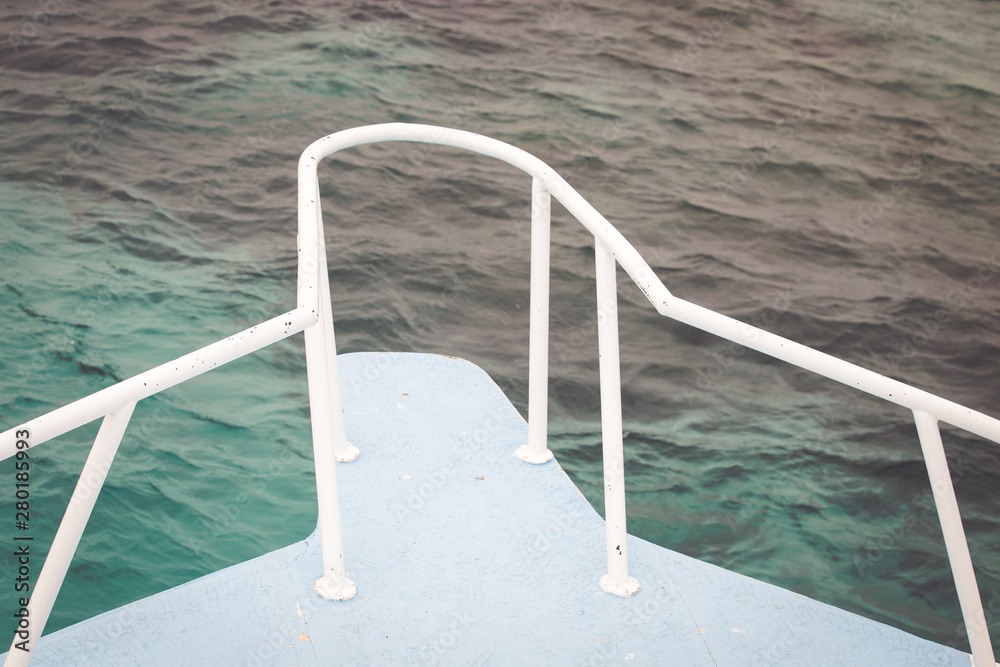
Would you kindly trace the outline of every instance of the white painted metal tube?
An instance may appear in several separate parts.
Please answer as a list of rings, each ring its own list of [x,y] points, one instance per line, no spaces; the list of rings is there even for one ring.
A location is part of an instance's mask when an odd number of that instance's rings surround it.
[[[334,443],[334,422],[331,416],[331,410],[342,410],[342,405],[331,405],[330,387],[324,330],[322,326],[316,326],[305,330],[305,341],[307,360],[307,373],[317,491],[317,497],[323,568],[322,576],[315,584],[316,591],[324,598],[337,600],[348,599],[357,593],[356,585],[347,578],[344,559]]]
[[[0,461],[16,454],[16,430],[28,428],[32,434],[31,448],[108,414],[126,404],[136,402],[299,332],[316,322],[316,313],[302,309],[296,309],[128,379],[64,406],[0,434]]]
[[[618,261],[647,296],[656,283],[662,291],[666,289],[639,254],[619,231],[549,166],[541,160],[521,149],[492,138],[461,130],[420,124],[388,123],[348,129],[328,135],[312,143],[303,153],[299,162],[299,194],[300,248],[303,243],[303,223],[315,219],[311,217],[314,206],[313,184],[316,180],[316,168],[319,161],[335,152],[356,146],[380,142],[403,141],[435,144],[465,149],[506,162],[539,180],[545,188],[557,200],[592,233],[603,241],[612,251]]]
[[[978,412],[672,296],[629,242],[599,213],[544,162],[516,147],[472,133],[432,126],[391,123],[337,132],[312,143],[299,160],[297,309],[129,379],[0,434],[0,460],[16,454],[16,431],[29,428],[32,447],[104,415],[103,433],[138,401],[305,329],[325,577],[316,584],[324,596],[342,599],[354,595],[356,588],[345,575],[334,460],[350,454],[343,430],[323,226],[319,199],[317,165],[322,158],[344,148],[383,141],[411,141],[459,147],[502,160],[533,176],[533,204],[544,199],[545,243],[533,240],[542,234],[542,224],[532,226],[532,351],[543,337],[534,332],[548,325],[548,226],[549,192],[595,236],[598,277],[606,510],[608,521],[608,574],[602,578],[602,588],[627,596],[638,590],[638,582],[627,575],[627,560],[615,270],[618,261],[659,313],[830,378],[913,410],[932,482],[943,473],[954,509],[939,510],[977,664],[992,662],[980,600],[936,424],[939,419],[1000,443],[1000,421]],[[544,246],[545,299],[536,299],[536,264],[535,253]],[[537,375],[541,357],[533,352],[528,386],[538,386]],[[547,309],[542,321],[533,308],[544,301]],[[928,451],[937,449],[942,453],[933,463]],[[544,437],[528,441],[544,447]],[[547,391],[531,394],[536,398],[547,395]],[[537,416],[533,398],[529,409]]]
[[[550,287],[550,274],[551,196],[538,179],[532,178],[530,295],[529,340],[529,373],[528,444],[517,449],[517,456],[527,462],[538,464],[551,460],[554,456],[547,446],[548,378]]]
[[[992,417],[798,343],[752,326],[684,300],[664,293],[656,295],[653,304],[661,314],[798,366],[909,409],[928,412],[940,420],[965,429],[1000,444],[1000,421]]]
[[[608,572],[600,579],[600,586],[606,592],[625,597],[633,596],[639,589],[638,581],[628,575],[625,478],[623,448],[623,434],[620,379],[619,336],[618,332],[616,270],[617,265],[613,256],[600,240],[595,238],[596,287],[598,312],[599,364],[602,425],[606,538]]]
[[[297,308],[318,313],[318,305],[320,298],[319,282],[320,252],[326,252],[319,242],[318,226],[321,222],[318,197],[318,181],[316,171],[317,157],[306,154],[308,150],[300,158],[298,168],[298,223],[297,246],[298,257],[297,274]]]
[[[303,196],[316,180],[316,166],[319,160],[337,151],[364,144],[392,141],[433,143],[461,148],[502,160],[538,179],[551,194],[596,237],[603,242],[659,313],[812,371],[910,409],[922,409],[949,423],[1000,443],[1000,420],[906,385],[855,365],[675,297],[668,290],[623,235],[547,164],[524,151],[500,141],[465,131],[419,124],[389,123],[344,130],[319,139],[307,148],[299,162],[299,176],[308,182],[309,188],[300,187],[300,248],[302,243],[303,206],[313,210],[312,196]]]
[[[317,184],[316,202],[317,206],[317,220],[319,247],[323,249],[319,254],[320,273],[319,278],[320,294],[319,309],[319,322],[323,333],[329,397],[330,402],[322,408],[329,410],[335,459],[340,462],[351,462],[359,456],[359,449],[347,442],[342,404],[332,309],[327,260],[325,249],[325,234],[323,226],[321,203]]]
[[[957,590],[975,665],[993,667],[995,661],[985,616],[965,533],[937,420],[932,415],[920,410],[913,410],[924,459],[927,469],[950,563]]]
[[[16,635],[4,667],[20,667],[28,665],[41,637],[55,601],[110,468],[135,407],[135,403],[130,403],[106,415],[87,459],[48,553],[28,604],[30,639],[27,652],[14,648],[19,639]]]
[[[612,225],[544,162],[513,146],[473,133],[433,126],[392,123],[351,129],[323,137],[308,147],[299,162],[300,195],[300,252],[307,253],[310,236],[303,233],[303,223],[316,219],[312,212],[318,204],[312,193],[317,178],[316,169],[319,160],[339,150],[364,144],[389,141],[423,142],[458,147],[502,160],[526,172],[535,179],[592,233],[598,241],[624,269],[660,314],[696,327],[910,409],[926,411],[935,417],[993,441],[1000,442],[1000,420],[915,388],[673,296],[638,253]],[[310,285],[300,262],[300,304],[309,305]],[[609,577],[613,576],[609,555]]]
[[[346,577],[336,467],[339,445],[341,454],[347,454],[347,447],[337,366],[324,238],[318,188],[316,183],[314,200],[319,251],[317,266],[319,273],[317,284],[319,297],[316,307],[319,317],[318,325],[305,330],[305,341],[310,413],[312,433],[323,573],[314,586],[318,594],[327,599],[336,600],[349,599],[357,593],[357,586]]]

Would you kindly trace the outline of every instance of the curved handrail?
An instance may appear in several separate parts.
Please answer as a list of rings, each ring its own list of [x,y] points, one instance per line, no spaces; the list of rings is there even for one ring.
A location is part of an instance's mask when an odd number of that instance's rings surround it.
[[[603,589],[623,596],[637,592],[639,583],[627,576],[627,553],[610,545],[616,543],[624,547],[625,518],[615,277],[615,262],[621,265],[659,313],[912,410],[915,419],[975,662],[980,665],[995,664],[975,575],[937,424],[940,419],[1000,444],[1000,420],[835,357],[673,296],[624,236],[547,164],[522,150],[508,144],[470,132],[427,125],[390,123],[344,130],[317,140],[304,151],[299,162],[299,225],[316,219],[322,236],[317,169],[320,160],[342,149],[370,143],[396,141],[430,143],[461,148],[505,161],[533,177],[532,238],[532,334],[536,329],[536,310],[543,312],[547,331],[548,304],[535,304],[534,295],[548,293],[535,285],[540,280],[548,281],[548,257],[543,258],[544,271],[535,276],[536,238],[548,240],[547,197],[538,195],[541,188],[550,193],[595,236],[606,510],[609,573],[600,581]],[[544,442],[531,442],[530,433],[534,407],[544,404],[545,397],[531,396],[546,384],[531,385],[530,379],[544,374],[535,362],[537,346],[533,338],[529,360],[529,449],[534,448],[539,460],[543,460]],[[327,349],[334,350],[325,250],[321,250],[326,285],[319,322],[326,322]],[[341,409],[334,409],[339,429],[343,433]],[[547,367],[547,350],[536,356]],[[335,357],[331,358],[331,376],[336,378]],[[333,567],[339,580],[344,580],[343,569]],[[544,215],[536,215],[539,207],[545,208]],[[536,235],[539,224],[545,229]]]
[[[551,457],[545,445],[547,369],[549,197],[553,196],[595,236],[606,498],[608,573],[600,582],[605,591],[627,596],[638,590],[638,582],[626,575],[625,522],[615,268],[620,263],[657,312],[913,410],[976,665],[994,665],[985,618],[937,424],[939,419],[1000,443],[1000,420],[673,296],[629,242],[546,163],[514,146],[469,132],[433,126],[393,123],[349,129],[323,137],[309,146],[299,159],[297,308],[230,337],[104,389],[0,434],[0,461],[100,417],[106,418],[57,534],[31,602],[40,633],[136,402],[299,332],[305,331],[310,407],[313,434],[324,572],[316,587],[320,594],[337,600],[352,597],[357,589],[345,574],[334,462],[351,460],[359,454],[344,434],[317,167],[322,159],[338,151],[363,144],[392,141],[431,143],[469,150],[505,161],[532,176],[531,350],[529,357],[529,444],[517,452],[526,460],[537,464]],[[6,664],[25,664],[31,657],[16,653],[13,645]],[[92,473],[98,477],[97,489],[86,486],[85,475]],[[19,434],[30,433],[30,443]]]
[[[620,232],[548,165],[533,155],[504,142],[465,131],[428,125],[397,123],[387,123],[340,131],[313,142],[303,153],[299,162],[299,229],[317,214],[313,194],[316,190],[318,161],[338,151],[365,144],[399,141],[439,144],[468,150],[502,160],[538,179],[547,190],[599,240],[609,248],[616,259],[660,314],[693,326],[912,410],[924,410],[942,420],[1000,444],[1000,420],[788,339],[747,324],[672,295],[641,256]],[[307,303],[300,292],[300,304]]]
[[[314,197],[317,180],[317,168],[319,161],[341,150],[366,144],[399,141],[435,144],[464,149],[501,160],[538,179],[545,188],[590,231],[610,248],[618,261],[655,306],[662,296],[670,297],[670,293],[639,254],[618,230],[549,166],[538,158],[512,145],[467,131],[428,125],[400,123],[387,123],[344,130],[324,137],[310,144],[301,155],[298,166],[299,182],[299,229],[315,220],[319,203]],[[300,304],[311,303],[300,291]]]

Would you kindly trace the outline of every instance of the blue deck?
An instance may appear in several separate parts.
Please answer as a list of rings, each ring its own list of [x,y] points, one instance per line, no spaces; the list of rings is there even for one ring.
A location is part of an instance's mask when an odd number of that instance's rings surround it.
[[[362,450],[358,461],[338,466],[347,571],[360,591],[350,602],[322,601],[311,588],[322,571],[318,532],[303,541],[53,633],[41,640],[33,665],[255,665],[418,664],[729,665],[970,665],[970,656],[790,592],[629,537],[630,572],[643,585],[637,596],[625,600],[599,591],[598,580],[604,572],[604,522],[554,461],[537,467],[520,461],[512,453],[527,440],[527,425],[488,375],[468,361],[434,355],[367,353],[340,356],[348,439]]]

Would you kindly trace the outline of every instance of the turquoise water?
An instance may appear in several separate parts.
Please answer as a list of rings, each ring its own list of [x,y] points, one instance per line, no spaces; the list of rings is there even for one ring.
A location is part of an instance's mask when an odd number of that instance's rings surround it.
[[[675,294],[995,415],[1000,356],[1000,277],[992,272],[998,249],[998,9],[986,3],[848,4],[819,2],[627,3],[616,9],[588,3],[300,3],[284,6],[227,0],[215,4],[163,3],[138,11],[125,2],[60,6],[34,23],[24,8],[4,10],[0,107],[0,316],[7,338],[0,351],[0,428],[4,429],[291,308],[295,273],[295,162],[303,147],[329,131],[381,121],[417,121],[461,127],[514,143],[550,163],[629,238]],[[967,647],[912,422],[902,411],[658,317],[621,275],[622,362],[630,531],[647,539],[934,639]],[[297,337],[140,404],[55,608],[50,630],[300,539],[315,526],[315,502],[301,338]],[[339,351],[375,349],[439,352],[466,357],[484,367],[524,412],[527,374],[528,181],[502,164],[444,150],[397,145],[352,149],[321,170]],[[593,504],[602,506],[592,251],[586,233],[557,209],[553,229],[551,448]],[[994,444],[945,428],[954,479],[986,607],[1000,610],[1000,454]],[[38,548],[50,542],[97,427],[92,425],[38,448],[34,457],[31,530]],[[0,582],[13,582],[13,524],[1,531]],[[13,521],[13,464],[0,465],[1,511]],[[15,607],[12,586],[3,584],[0,610]]]

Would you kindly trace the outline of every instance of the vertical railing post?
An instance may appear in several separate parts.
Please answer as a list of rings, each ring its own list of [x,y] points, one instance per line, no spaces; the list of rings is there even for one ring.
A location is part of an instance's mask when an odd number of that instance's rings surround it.
[[[537,464],[544,463],[552,459],[554,455],[547,447],[549,316],[550,250],[550,226],[551,196],[538,179],[532,178],[530,291],[529,344],[529,375],[528,444],[517,449],[516,455],[524,461]]]
[[[941,527],[973,656],[975,667],[992,667],[996,664],[979,591],[945,452],[943,446],[937,419],[930,414],[921,410],[913,410],[914,417]]]
[[[355,584],[347,579],[344,561],[336,470],[333,427],[324,340],[322,326],[316,325],[305,330],[308,387],[317,491],[318,509],[323,565],[323,575],[316,583],[315,588],[320,595],[328,599],[348,599],[354,596],[357,590]]]
[[[330,289],[324,229],[320,196],[317,182],[316,195],[316,203],[320,264],[319,284],[320,290],[319,306],[320,310],[318,324],[323,328],[327,373],[329,379],[330,407],[333,431],[335,457],[338,462],[351,462],[359,456],[359,449],[347,441],[340,387]]]
[[[317,185],[316,197],[317,223],[320,229],[318,241],[317,283],[319,287],[319,316],[317,324],[305,330],[305,339],[308,387],[312,432],[323,567],[323,575],[315,584],[316,593],[327,599],[340,600],[353,598],[358,588],[346,575],[344,560],[338,489],[336,471],[338,441],[342,443],[341,452],[346,448],[337,369],[324,241]]]
[[[597,293],[600,382],[603,450],[605,508],[608,571],[600,580],[600,586],[606,592],[625,597],[633,596],[639,589],[639,582],[628,575],[625,484],[623,446],[623,439],[616,282],[616,260],[611,250],[595,237],[595,253]]]
[[[66,511],[60,523],[27,606],[28,639],[26,652],[16,647],[23,638],[16,635],[4,667],[21,667],[29,664],[43,632],[55,601],[104,483],[136,404],[130,403],[106,415],[79,478]],[[25,542],[25,547],[30,548],[30,543]]]

